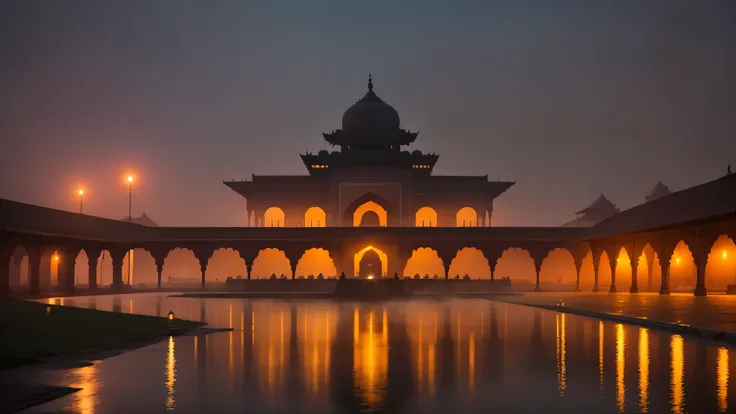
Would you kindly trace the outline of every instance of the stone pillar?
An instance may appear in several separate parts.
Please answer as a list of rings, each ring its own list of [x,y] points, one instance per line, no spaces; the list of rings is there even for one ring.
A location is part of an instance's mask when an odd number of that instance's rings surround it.
[[[537,253],[532,256],[534,262],[536,277],[535,288],[535,292],[541,292],[540,279],[540,275],[542,263],[544,259],[544,255],[539,253]]]
[[[29,282],[30,292],[33,294],[40,294],[40,275],[41,255],[37,252],[28,252],[29,261],[28,262]]]
[[[90,290],[97,290],[97,272],[98,256],[93,253],[88,256],[88,286]]]
[[[610,286],[609,293],[617,293],[616,284],[616,272],[618,260],[616,259],[618,258],[612,259],[611,256],[608,257],[609,261],[609,265],[611,269],[611,284]]]
[[[124,251],[122,254],[110,252],[110,254],[112,265],[112,289],[121,289],[123,285],[123,260],[125,253]]]
[[[645,253],[645,258],[647,261],[647,291],[650,292],[652,291],[653,283],[652,277],[653,275],[654,257],[654,253],[648,253],[650,254]]]
[[[443,259],[443,264],[445,271],[445,280],[448,280],[450,277],[449,273],[450,269],[450,261],[444,260]]]
[[[694,260],[696,267],[697,274],[696,281],[696,286],[694,292],[694,296],[706,296],[707,294],[705,283],[705,272],[707,263],[708,255],[708,250],[701,248],[695,248]]]
[[[639,292],[638,285],[638,279],[637,275],[638,265],[638,258],[631,259],[632,278],[631,282],[630,293],[637,293]],[[635,256],[635,253],[631,255]]]
[[[290,262],[291,274],[291,278],[293,281],[296,277],[296,271],[298,262],[292,260]]]
[[[246,262],[247,280],[250,280],[251,278],[252,268],[253,264],[251,260],[250,262]]]
[[[598,257],[597,261],[595,255],[593,255],[593,259],[594,281],[594,286],[592,292],[598,292],[599,290],[599,271],[600,257]]]
[[[207,264],[207,260],[204,260],[200,259],[199,262],[200,262],[201,276],[201,289],[205,291],[205,281]]]
[[[9,286],[19,286],[21,278],[20,270],[22,259],[24,255],[22,254],[13,254],[10,261],[9,278]],[[15,251],[18,253],[18,250]]]
[[[163,263],[160,263],[156,262],[157,276],[157,288],[160,289],[161,289],[162,285],[162,279]]]
[[[670,295],[670,288],[669,283],[670,279],[669,274],[669,268],[670,264],[668,259],[661,260],[663,259],[660,255],[661,276],[660,293],[662,295]]]
[[[61,260],[59,268],[59,280],[63,281],[62,289],[67,292],[73,292],[75,289],[75,261],[76,257],[72,257],[72,253],[66,254],[66,251]]]
[[[12,253],[10,251],[2,250],[0,253],[0,296],[8,296],[10,289],[10,265],[12,257]]]

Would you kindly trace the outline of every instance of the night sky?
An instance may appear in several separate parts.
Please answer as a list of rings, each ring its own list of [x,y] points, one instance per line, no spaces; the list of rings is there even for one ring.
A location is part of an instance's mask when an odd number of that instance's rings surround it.
[[[494,225],[559,225],[603,193],[622,209],[641,203],[646,192],[660,179],[675,191],[723,176],[729,163],[736,169],[736,1],[489,2],[473,1],[147,1],[0,1],[0,197],[67,210],[78,210],[77,186],[85,187],[85,213],[115,218],[127,215],[127,187],[122,178],[130,170],[137,176],[133,198],[134,216],[145,212],[162,225],[241,226],[247,221],[243,199],[222,184],[222,180],[248,178],[253,174],[306,174],[298,153],[329,148],[320,135],[340,127],[342,112],[365,93],[368,71],[373,73],[376,93],[399,111],[404,128],[421,131],[412,149],[441,153],[436,174],[489,174],[489,178],[518,182],[495,202]]]

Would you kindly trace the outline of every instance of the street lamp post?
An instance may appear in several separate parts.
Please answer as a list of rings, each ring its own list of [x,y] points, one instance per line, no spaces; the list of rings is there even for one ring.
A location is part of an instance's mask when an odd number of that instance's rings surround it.
[[[128,175],[127,179],[129,186],[129,215],[128,219],[129,223],[132,223],[132,189],[133,175]],[[132,273],[131,265],[133,250],[131,249],[128,253],[128,277],[127,281],[129,285],[131,281],[131,271]]]
[[[80,200],[80,214],[83,214],[83,197],[84,191],[83,189],[79,189],[78,192]]]

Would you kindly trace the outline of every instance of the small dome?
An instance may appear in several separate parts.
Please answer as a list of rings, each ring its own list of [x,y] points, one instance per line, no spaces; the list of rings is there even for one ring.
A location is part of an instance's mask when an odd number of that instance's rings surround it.
[[[394,132],[400,128],[400,118],[397,111],[378,97],[373,90],[372,80],[369,76],[368,91],[365,96],[346,110],[342,118],[342,130],[351,137],[352,144],[358,147],[367,147],[380,146],[384,143],[379,141],[385,140],[392,136]]]
[[[321,157],[327,157],[329,156],[329,152],[326,150],[321,150],[318,152],[318,156]]]

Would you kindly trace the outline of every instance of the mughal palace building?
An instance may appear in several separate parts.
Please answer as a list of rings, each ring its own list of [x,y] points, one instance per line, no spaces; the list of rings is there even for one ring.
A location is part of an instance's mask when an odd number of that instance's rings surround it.
[[[440,176],[431,174],[440,155],[407,149],[416,140],[418,133],[402,128],[398,112],[375,93],[370,76],[367,93],[343,113],[341,128],[322,135],[326,142],[340,150],[330,152],[326,150],[300,155],[309,175],[283,176],[253,175],[252,180],[224,182],[233,190],[247,199],[250,225],[260,227],[325,227],[380,226],[398,227],[415,226],[490,226],[494,199],[512,186],[513,182],[489,181],[487,176]]]

